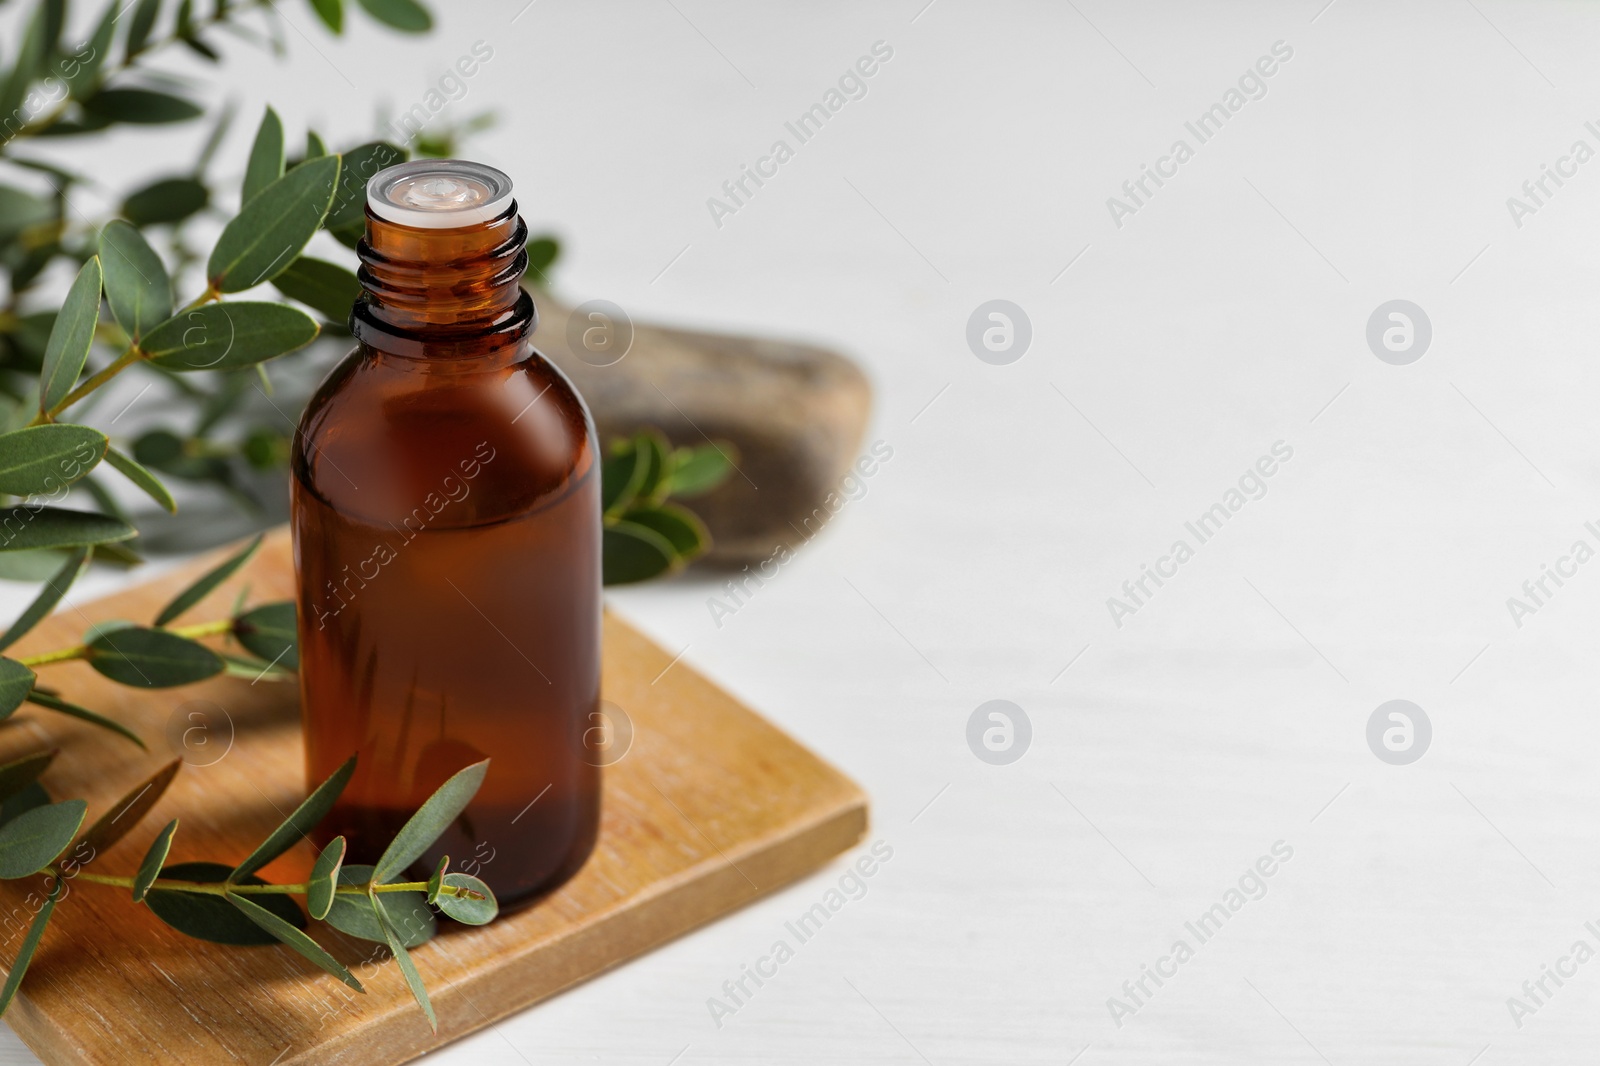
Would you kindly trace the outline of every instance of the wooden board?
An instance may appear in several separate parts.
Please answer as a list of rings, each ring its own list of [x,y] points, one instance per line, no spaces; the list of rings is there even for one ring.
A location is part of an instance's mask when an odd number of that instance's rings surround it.
[[[363,997],[283,948],[231,948],[194,941],[171,931],[120,889],[78,882],[60,905],[7,1021],[45,1062],[106,1063],[394,1064],[408,1060],[673,938],[803,874],[862,839],[867,823],[866,797],[851,781],[614,616],[606,617],[603,696],[624,710],[635,727],[631,750],[605,772],[602,831],[595,854],[573,880],[536,906],[478,929],[456,927],[413,953],[439,1014],[440,1035],[433,1037],[394,965],[368,945],[314,922],[312,931],[368,988]],[[136,728],[152,749],[143,756],[124,740],[29,705],[0,729],[0,761],[51,745],[64,750],[43,780],[55,798],[86,797],[91,818],[181,749],[192,700],[213,716],[207,735],[190,734],[188,765],[140,828],[90,865],[97,873],[132,874],[155,832],[174,816],[182,819],[170,860],[240,861],[304,795],[297,685],[226,678],[173,690],[135,690],[112,684],[79,662],[41,668],[64,696]],[[76,644],[91,621],[120,618],[147,623],[166,601],[215,558],[84,607],[65,607],[28,636],[14,654],[26,655]],[[253,603],[293,597],[289,539],[280,529],[245,570],[182,619],[193,623],[226,616],[240,585],[249,583]],[[13,959],[30,914],[20,883],[0,883],[0,960]],[[311,860],[303,844],[263,871],[270,880],[302,880]]]

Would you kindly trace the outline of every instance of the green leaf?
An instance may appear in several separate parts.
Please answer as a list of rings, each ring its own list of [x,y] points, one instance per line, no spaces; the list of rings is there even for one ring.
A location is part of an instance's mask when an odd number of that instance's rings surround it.
[[[157,366],[176,371],[225,370],[251,366],[301,348],[315,338],[319,330],[316,322],[302,311],[279,304],[260,302],[212,303],[180,314],[153,329],[140,346]]]
[[[17,793],[0,802],[0,825],[9,822],[27,811],[50,804],[52,800],[48,793],[39,782],[35,781],[27,784]]]
[[[653,506],[636,508],[624,513],[623,522],[645,527],[658,533],[670,543],[676,555],[685,560],[695,557],[704,551],[710,542],[710,536],[703,522],[687,509],[672,503],[664,503]]]
[[[336,229],[361,225],[365,220],[366,187],[369,180],[380,171],[405,160],[407,156],[406,150],[385,142],[369,142],[343,153],[338,189],[324,223],[327,228]]]
[[[32,809],[0,827],[0,879],[16,879],[36,874],[56,859],[73,839],[84,819],[87,805],[81,798]]]
[[[434,1033],[438,1030],[437,1018],[424,984],[404,944],[388,922],[385,910],[379,903],[377,897],[369,898],[369,904],[379,924],[382,928],[391,951],[414,998],[423,1011]]]
[[[148,470],[132,458],[121,452],[113,446],[109,446],[105,456],[106,462],[154,500],[169,513],[177,513],[177,505],[169,490]]]
[[[274,110],[268,105],[257,132],[248,161],[242,188],[242,203],[247,203],[269,185],[283,176],[285,168],[284,138],[281,120]]]
[[[144,742],[133,732],[119,723],[48,693],[42,692],[37,689],[27,695],[28,702],[59,712],[119,734],[134,743],[142,749],[146,748]]]
[[[121,684],[145,688],[165,688],[201,681],[223,671],[224,665],[216,653],[190,639],[159,629],[131,626],[111,632],[102,633],[89,643],[88,663],[99,673]]]
[[[635,445],[648,459],[648,469],[637,494],[639,499],[658,504],[664,497],[667,487],[667,474],[669,461],[667,440],[657,429],[649,428],[635,435]]]
[[[679,564],[672,544],[655,530],[629,522],[618,522],[605,525],[602,534],[602,556],[603,582],[606,586],[634,583],[652,579],[675,569]]]
[[[40,549],[64,548],[126,540],[134,536],[137,531],[124,521],[110,516],[59,508],[22,506],[0,508],[0,552]]]
[[[706,494],[719,486],[733,469],[732,462],[726,451],[731,445],[708,445],[691,448],[681,448],[674,451],[668,478],[668,495],[679,498],[693,498]]]
[[[118,842],[142,820],[161,798],[182,765],[182,758],[172,760],[124,796],[101,816],[81,838],[80,846],[87,845],[92,850],[85,862],[98,858]]]
[[[378,895],[393,928],[403,934],[402,943],[407,947],[413,948],[427,942],[436,932],[437,924],[422,892],[391,892]],[[387,943],[388,938],[373,912],[369,897],[364,894],[343,893],[336,895],[326,919],[330,925],[351,936],[379,943]],[[339,870],[338,885],[362,885],[370,882],[373,867],[361,865],[346,865]]]
[[[73,99],[81,99],[99,84],[99,74],[109,53],[120,11],[124,5],[122,0],[110,0],[100,21],[85,48],[80,50],[78,55],[61,63],[63,78]],[[80,58],[85,51],[88,55]]]
[[[365,991],[358,980],[323,948],[298,928],[254,901],[250,896],[236,894],[230,891],[224,898],[250,920],[277,940],[295,951],[358,992]]]
[[[362,7],[375,19],[397,30],[412,33],[423,33],[432,28],[432,20],[428,10],[414,0],[359,0]]]
[[[175,818],[166,825],[152,842],[147,851],[136,874],[132,888],[132,900],[137,903],[144,900],[152,884],[160,874],[169,853],[173,838],[180,821]]]
[[[28,192],[8,186],[0,185],[0,245],[9,244],[27,228],[53,220],[55,211],[49,202]]]
[[[207,277],[218,292],[237,292],[269,280],[289,264],[317,231],[330,206],[339,181],[340,161],[336,155],[307,161],[276,180],[245,204],[238,216],[227,224],[213,249],[207,267]]]
[[[489,760],[485,759],[457,772],[439,787],[398,832],[376,864],[374,878],[380,882],[386,882],[412,865],[460,815],[478,790],[487,771]]]
[[[91,257],[81,268],[67,294],[50,334],[45,353],[41,375],[40,411],[49,411],[64,399],[72,389],[87,360],[99,314],[102,278],[99,257]]]
[[[158,180],[129,194],[122,204],[121,214],[135,226],[176,223],[188,218],[202,210],[209,204],[209,189],[203,182],[191,177],[178,177]]]
[[[253,555],[264,539],[264,533],[254,538],[240,550],[191,584],[162,609],[152,624],[158,627],[165,626],[196,604],[239,570]]]
[[[8,799],[22,792],[27,786],[36,782],[38,778],[48,767],[57,753],[58,749],[49,749],[26,756],[0,766],[0,797]]]
[[[104,88],[84,100],[82,105],[88,114],[112,121],[130,124],[162,124],[186,121],[204,114],[203,108],[187,99],[155,90],[136,88]]]
[[[136,340],[172,315],[171,283],[161,259],[132,224],[122,220],[112,220],[102,231],[100,241],[100,260],[104,275],[104,287],[113,315],[130,337]]]
[[[0,435],[0,493],[22,496],[53,494],[82,478],[100,461],[110,443],[103,433],[85,426],[64,423],[33,426]]]
[[[310,0],[310,6],[322,22],[336,35],[342,34],[343,25],[343,9],[342,0]]]
[[[234,637],[248,650],[264,660],[294,670],[299,668],[295,606],[293,602],[287,601],[262,605],[235,618]]]
[[[494,919],[498,913],[498,904],[492,892],[486,884],[477,878],[464,873],[452,872],[444,876],[443,885],[434,902],[445,915],[461,923],[472,925],[483,925]],[[475,898],[467,893],[475,893],[479,898]]]
[[[0,637],[0,650],[10,647],[17,640],[28,632],[56,606],[85,567],[90,553],[88,547],[79,547],[69,553],[65,562],[55,574],[47,580],[36,598]]]
[[[312,918],[322,920],[326,918],[333,904],[341,866],[346,850],[346,839],[342,836],[334,838],[320,853],[314,864],[307,887],[308,910]]]
[[[4,985],[0,990],[0,1014],[4,1013],[14,998],[20,986],[52,915],[56,904],[62,896],[65,886],[64,879],[58,876],[54,878],[48,895],[34,918],[13,962]]]
[[[130,26],[125,44],[124,63],[130,61],[145,48],[159,12],[162,0],[140,0],[130,19]]]
[[[601,502],[603,513],[608,516],[619,515],[632,504],[649,470],[650,459],[648,455],[629,441],[621,444],[605,460],[601,468],[602,484]]]
[[[543,235],[529,241],[525,248],[528,258],[528,271],[538,276],[537,283],[547,288],[549,281],[548,272],[560,256],[561,247],[557,239],[549,235]]]
[[[352,756],[344,764],[314,790],[257,848],[254,852],[236,867],[231,882],[250,876],[304,838],[327,814],[343,791],[355,769],[356,757]]]
[[[342,324],[348,322],[352,307],[362,290],[362,286],[354,273],[339,265],[302,255],[274,279],[273,284],[284,295],[312,307],[330,321]]]
[[[195,893],[153,886],[145,897],[145,903],[160,920],[188,936],[216,943],[238,946],[270,945],[278,942],[275,937],[252,921],[220,895]],[[231,867],[209,862],[190,862],[168,866],[160,871],[160,879],[222,884],[231,872]],[[260,905],[295,928],[304,928],[305,918],[297,905],[284,894],[268,894],[257,897]],[[260,878],[250,878],[242,883],[253,885],[266,884]]]
[[[11,658],[0,658],[0,719],[8,718],[27,698],[36,680],[36,675],[30,668]]]
[[[447,871],[449,860],[449,856],[442,856],[439,860],[427,883],[426,898],[431,905],[434,901],[443,884],[443,876]]]
[[[303,162],[329,155],[324,142],[314,130],[307,128],[306,147]]]

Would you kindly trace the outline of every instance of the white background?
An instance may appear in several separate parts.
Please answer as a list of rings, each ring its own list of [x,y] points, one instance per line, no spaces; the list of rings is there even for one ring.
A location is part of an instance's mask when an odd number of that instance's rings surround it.
[[[679,0],[606,5],[442,3],[432,35],[404,39],[353,13],[347,39],[332,41],[298,3],[283,4],[292,55],[281,63],[230,41],[230,80],[245,117],[219,158],[238,170],[261,102],[272,100],[295,139],[308,120],[337,146],[369,137],[375,101],[406,109],[479,39],[495,53],[439,122],[494,109],[501,119],[468,152],[513,174],[528,223],[567,240],[556,287],[567,299],[610,298],[641,319],[790,335],[839,345],[865,364],[878,392],[869,436],[894,454],[822,536],[720,628],[706,607],[717,583],[700,575],[609,597],[614,607],[865,785],[892,861],[749,1003],[717,1027],[706,1003],[836,882],[844,863],[433,1056],[438,1063],[1422,1063],[1454,1066],[1589,1061],[1600,1032],[1600,961],[1592,961],[1517,1028],[1505,1002],[1600,920],[1600,782],[1594,771],[1600,561],[1586,566],[1518,628],[1505,603],[1600,518],[1595,418],[1600,160],[1592,161],[1517,227],[1505,201],[1567,150],[1600,115],[1600,15],[1591,5],[1494,1],[1001,5],[952,1],[764,7]],[[868,86],[720,229],[705,204],[879,40],[895,50]],[[1119,629],[1105,605],[1278,440],[1294,455],[1227,527]],[[1294,858],[1146,1004],[1117,1027],[1106,1005],[1253,864],[1281,839]],[[1415,700],[1433,721],[1432,748],[1412,766],[1387,766],[1367,748],[1366,721],[1380,702]],[[981,363],[964,341],[968,314],[994,297],[1017,302],[1032,320],[1032,347],[1011,366]],[[991,767],[967,748],[967,717],[989,699],[1014,700],[1032,720],[1032,745],[1020,762]],[[1433,322],[1432,346],[1410,366],[1380,362],[1364,338],[1373,309],[1397,297],[1417,302]],[[1184,130],[1278,40],[1294,54],[1207,145]],[[1115,226],[1105,201],[1183,136],[1197,152],[1135,215]],[[137,156],[116,165],[157,174],[171,163]],[[169,134],[188,159],[199,131]],[[34,1061],[11,1040],[4,1061]]]

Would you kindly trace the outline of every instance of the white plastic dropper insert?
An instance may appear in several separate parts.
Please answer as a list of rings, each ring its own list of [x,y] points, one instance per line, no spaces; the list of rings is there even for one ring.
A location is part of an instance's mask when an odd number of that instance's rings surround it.
[[[401,163],[378,172],[367,183],[367,203],[373,213],[386,221],[414,228],[433,229],[458,228],[485,223],[504,213],[512,203],[512,182],[505,173],[483,164],[464,160],[430,160]]]

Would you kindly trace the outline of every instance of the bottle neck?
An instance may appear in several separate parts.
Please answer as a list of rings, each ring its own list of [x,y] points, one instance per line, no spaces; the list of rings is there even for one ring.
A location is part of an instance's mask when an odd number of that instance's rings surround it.
[[[533,331],[535,314],[531,298],[519,285],[527,265],[527,228],[513,203],[504,214],[483,224],[453,229],[423,229],[394,224],[366,211],[366,234],[356,248],[362,264],[357,276],[364,290],[352,310],[350,326],[357,339],[383,353],[420,358],[480,355],[517,343]]]

